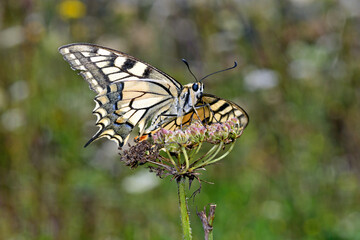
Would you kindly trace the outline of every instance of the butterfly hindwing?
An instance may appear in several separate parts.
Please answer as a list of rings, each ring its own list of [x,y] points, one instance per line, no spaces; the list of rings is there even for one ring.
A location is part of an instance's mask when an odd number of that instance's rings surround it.
[[[239,119],[240,123],[240,127],[244,128],[247,126],[249,119],[247,114],[241,107],[234,103],[228,100],[223,99],[213,95],[207,94],[203,94],[202,98],[199,101],[195,106],[196,111],[192,110],[185,114],[184,116],[178,117],[160,127],[170,130],[175,130],[183,126],[190,125],[193,121],[200,120],[204,124],[208,124],[225,122],[235,117]]]
[[[244,128],[248,125],[249,118],[246,112],[239,106],[233,102],[213,95],[208,94],[204,94],[201,100],[196,106],[203,105],[208,106],[207,111],[209,111],[209,120],[206,119],[207,123],[225,122],[235,117],[239,119],[240,123],[240,127]]]

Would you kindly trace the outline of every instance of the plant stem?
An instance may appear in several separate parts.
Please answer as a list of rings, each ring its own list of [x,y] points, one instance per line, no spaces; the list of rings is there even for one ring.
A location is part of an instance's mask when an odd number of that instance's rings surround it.
[[[213,240],[213,223],[215,216],[215,211],[216,205],[214,204],[210,204],[209,214],[208,219],[209,224],[211,227],[211,229],[209,233],[208,240]]]
[[[222,141],[219,145],[215,145],[207,152],[203,158],[202,162],[198,163],[198,161],[194,161],[198,164],[196,164],[189,169],[191,170],[195,169],[208,165],[210,161],[216,157],[216,156],[222,148],[223,147],[223,143]],[[215,152],[215,153],[212,152],[216,151]]]
[[[200,212],[196,212],[199,217],[203,225],[205,240],[213,240],[213,223],[215,216],[215,211],[216,205],[214,204],[210,204],[209,214],[210,215],[206,216],[206,207],[204,207],[204,210]]]
[[[185,161],[186,167],[185,172],[187,172],[189,168],[189,161],[187,153],[185,147],[182,146],[181,149],[183,153]]]
[[[186,179],[182,178],[177,182],[178,184],[178,192],[180,209],[181,217],[181,221],[183,233],[183,239],[186,240],[191,240],[192,238],[191,232],[190,221],[188,211],[186,198],[185,191],[185,180]]]
[[[200,166],[198,165],[202,165],[205,160],[209,157],[211,153],[215,151],[215,149],[219,146],[215,145],[206,153],[206,154],[202,156],[191,164],[190,172],[191,171],[192,171],[197,168]],[[202,162],[199,161],[203,160],[202,161]]]
[[[193,153],[191,153],[189,158],[192,159],[194,155],[196,155],[198,153],[202,146],[203,142],[200,142],[200,143],[196,149],[191,152]]]
[[[223,142],[219,142],[221,143],[219,144],[217,149],[215,153],[205,161],[204,162],[204,163],[208,163],[214,159],[222,148],[223,148],[224,143]]]
[[[232,150],[233,149],[235,144],[233,142],[232,144],[225,154],[224,154],[216,159],[212,160],[208,162],[209,165],[221,160],[222,159],[226,157]]]
[[[171,163],[172,163],[176,170],[179,171],[177,164],[175,162],[172,157],[170,152],[166,150],[165,151],[167,154]]]

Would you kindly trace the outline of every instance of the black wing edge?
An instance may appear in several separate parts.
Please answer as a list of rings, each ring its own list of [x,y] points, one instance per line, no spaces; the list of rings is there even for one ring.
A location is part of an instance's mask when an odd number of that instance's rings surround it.
[[[153,66],[142,60],[136,58],[126,53],[122,52],[118,50],[113,49],[106,47],[94,44],[86,43],[72,43],[70,44],[64,45],[58,48],[58,51],[61,53],[60,51],[65,48],[67,48],[78,45],[84,45],[94,47],[94,48],[107,50],[111,52],[113,52],[119,55],[123,55],[131,59],[142,63],[158,72],[174,83],[180,90],[183,88],[182,84],[178,82],[175,78],[171,77],[170,75],[159,69]]]
[[[219,97],[212,94],[209,94],[205,93],[201,96],[204,97],[209,97],[217,99],[220,99],[230,103],[234,105],[240,109],[244,114],[245,118],[247,119],[247,123],[246,124],[244,127],[244,129],[246,128],[250,121],[249,115],[247,113],[244,109],[237,104],[232,101],[230,101],[230,100]]]

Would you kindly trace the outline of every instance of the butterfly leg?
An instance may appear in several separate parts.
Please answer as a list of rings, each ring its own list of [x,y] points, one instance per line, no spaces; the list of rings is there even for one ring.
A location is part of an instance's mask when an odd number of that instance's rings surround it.
[[[203,108],[207,107],[211,113],[211,114],[213,114],[209,116],[209,122],[212,122],[212,119],[213,118],[217,123],[221,122],[215,117],[215,114],[213,110],[211,108],[209,103],[204,103],[206,104],[196,106],[196,109]],[[203,111],[204,115],[204,122],[205,120],[207,124],[207,120],[205,115],[205,111]],[[211,119],[211,116],[212,116],[212,117]],[[197,111],[196,112],[197,114]]]
[[[215,117],[215,113],[214,112],[211,108],[209,103],[205,103],[203,106],[203,107],[207,106],[209,110],[212,114],[212,117],[217,121],[215,122],[220,123],[220,121]]]
[[[181,130],[183,130],[183,116],[181,116],[180,127]]]
[[[210,104],[208,103],[205,104],[208,106],[208,107],[213,116],[213,117],[216,121],[217,123],[221,123],[220,122],[215,116],[215,115],[214,111],[210,108]]]
[[[204,127],[204,123],[207,123],[206,115],[206,111],[203,110],[202,113],[203,111],[203,118],[200,118],[200,117],[197,110],[196,109],[204,108],[208,105],[204,104],[203,105],[193,106],[194,111],[198,118]]]
[[[166,127],[171,122],[176,120],[177,115],[173,114],[169,114],[164,113],[160,114],[152,124],[153,125],[152,128],[154,129]],[[163,116],[163,120],[162,118]]]
[[[204,124],[199,115],[194,105],[193,108],[193,109],[198,119],[202,124],[204,127]],[[204,114],[204,121],[205,119],[205,112]]]

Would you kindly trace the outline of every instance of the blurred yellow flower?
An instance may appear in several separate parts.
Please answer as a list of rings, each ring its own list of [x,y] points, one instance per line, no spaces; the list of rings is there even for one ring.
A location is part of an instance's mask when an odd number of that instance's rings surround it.
[[[85,4],[80,1],[76,0],[63,0],[59,5],[59,13],[62,18],[67,19],[75,19],[80,18],[84,16],[86,12],[86,8]]]

